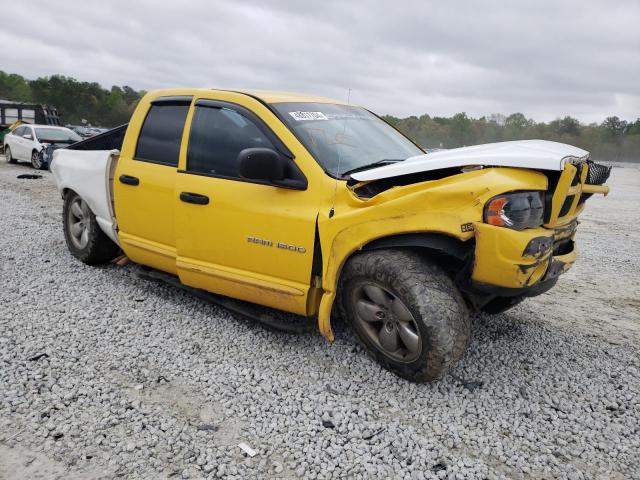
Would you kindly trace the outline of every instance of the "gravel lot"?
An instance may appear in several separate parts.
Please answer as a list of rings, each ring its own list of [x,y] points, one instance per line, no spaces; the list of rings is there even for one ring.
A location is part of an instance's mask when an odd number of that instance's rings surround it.
[[[79,263],[66,251],[61,226],[61,202],[48,171],[40,180],[17,180],[19,173],[36,173],[26,165],[12,166],[0,160],[0,479],[37,478],[351,478],[640,478],[640,165],[620,165],[611,176],[612,195],[590,199],[579,233],[580,260],[550,293],[527,301],[506,315],[475,317],[472,345],[460,364],[439,383],[412,385],[379,368],[361,349],[347,330],[338,328],[338,340],[330,345],[315,332],[299,335],[277,334],[171,287],[138,279],[133,266],[92,268]],[[249,459],[237,445],[245,442],[258,452]]]

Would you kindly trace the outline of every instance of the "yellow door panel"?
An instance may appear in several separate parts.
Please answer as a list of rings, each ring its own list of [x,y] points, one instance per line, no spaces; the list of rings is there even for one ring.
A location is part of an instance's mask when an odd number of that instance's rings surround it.
[[[273,131],[282,126],[273,114],[253,109],[259,107],[254,99],[224,92],[206,93],[207,100],[195,100],[183,137],[183,149],[177,176],[175,202],[177,267],[181,281],[188,285],[224,295],[300,314],[308,314],[307,302],[310,289],[318,198],[311,190],[294,190],[261,183],[253,183],[240,177],[237,158],[243,148],[287,149]],[[287,152],[293,157],[298,152]],[[264,120],[263,113],[270,117]]]
[[[246,182],[184,173],[178,173],[177,192],[190,192],[209,197],[208,205],[189,204],[177,199],[176,216],[178,264],[179,275],[183,283],[225,295],[301,314],[307,314],[306,300],[310,285],[317,210],[305,192]]]
[[[175,197],[174,192],[177,173],[174,167],[121,158],[118,164],[114,181],[114,190],[116,217],[118,221],[119,234],[125,254],[133,261],[175,274]],[[119,178],[124,175],[138,179],[139,185],[123,184]],[[172,255],[173,259],[167,258],[167,254]]]
[[[151,101],[146,97],[141,102],[128,127],[114,179],[114,201],[120,241],[124,252],[131,260],[176,275],[175,208],[175,185],[183,135],[192,97],[186,96],[162,96]]]

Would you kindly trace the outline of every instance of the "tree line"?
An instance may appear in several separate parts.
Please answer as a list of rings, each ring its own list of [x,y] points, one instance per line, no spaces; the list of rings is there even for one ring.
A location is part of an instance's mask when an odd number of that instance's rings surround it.
[[[0,99],[21,102],[52,105],[57,108],[66,124],[80,124],[83,119],[95,126],[108,127],[114,127],[128,122],[130,117],[138,102],[145,92],[135,90],[128,86],[112,86],[110,90],[104,88],[96,82],[82,82],[70,77],[55,75],[29,80],[17,74],[10,74],[0,71]]]
[[[591,152],[594,159],[626,161],[640,161],[640,117],[634,122],[623,121],[616,116],[607,117],[602,123],[583,124],[569,115],[549,122],[537,122],[520,113],[515,113],[508,116],[497,114],[474,119],[463,112],[450,117],[431,116],[426,114],[418,117],[399,118],[387,115],[382,117],[424,148],[453,148],[468,145],[512,140],[533,139],[551,140],[575,145]],[[70,77],[55,75],[29,80],[17,74],[10,74],[0,71],[0,99],[15,101],[49,104],[55,106],[62,115],[66,123],[77,124],[84,120],[96,126],[113,127],[127,122],[140,99],[146,93],[127,86],[116,86],[106,89],[96,82],[82,82]]]
[[[382,117],[424,148],[450,148],[502,141],[536,139],[550,140],[574,145],[589,151],[594,159],[616,161],[640,161],[640,117],[634,122],[628,122],[615,116],[608,117],[601,123],[583,124],[573,117],[567,116],[545,123],[526,118],[522,113],[515,113],[508,116],[497,114],[476,119],[468,116],[464,113],[459,113],[449,118],[425,115],[419,117],[413,116],[402,119],[391,116]]]

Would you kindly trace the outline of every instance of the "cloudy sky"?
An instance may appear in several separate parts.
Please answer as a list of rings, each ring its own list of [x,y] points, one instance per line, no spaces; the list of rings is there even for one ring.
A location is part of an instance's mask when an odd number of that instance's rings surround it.
[[[571,114],[584,122],[599,121],[612,114],[632,121],[640,115],[640,4],[639,0],[469,1],[366,1],[242,0],[226,1],[186,0],[176,1],[37,1],[5,2],[0,31],[0,69],[32,78],[58,73],[110,87],[113,83],[141,89],[175,86],[270,89],[299,91],[345,99],[350,88],[352,101],[381,113],[403,116],[424,114],[447,115],[462,111],[475,116],[519,111],[539,121]]]

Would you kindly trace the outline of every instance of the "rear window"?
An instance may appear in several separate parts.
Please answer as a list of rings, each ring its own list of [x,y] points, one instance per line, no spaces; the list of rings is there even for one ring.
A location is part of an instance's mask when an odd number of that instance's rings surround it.
[[[140,133],[136,150],[135,159],[173,166],[177,167],[183,130],[189,107],[188,103],[169,103],[152,105],[145,120]]]

